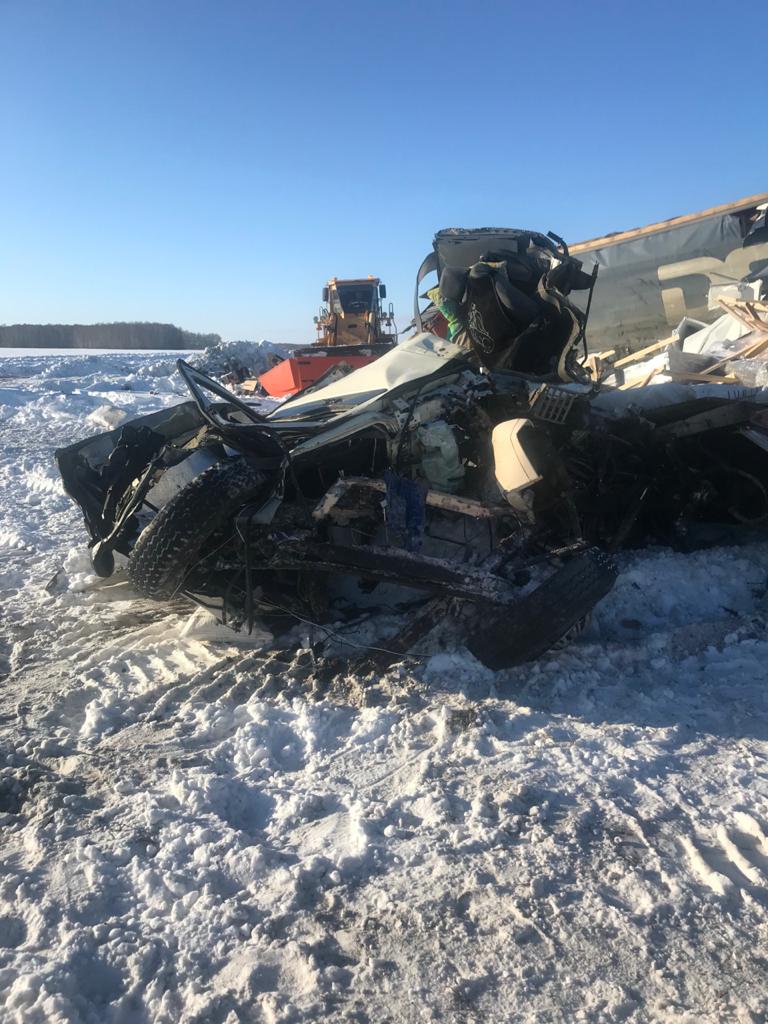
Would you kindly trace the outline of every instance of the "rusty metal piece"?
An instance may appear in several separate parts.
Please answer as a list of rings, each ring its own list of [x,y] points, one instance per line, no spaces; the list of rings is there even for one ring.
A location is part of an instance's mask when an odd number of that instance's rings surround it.
[[[433,490],[427,490],[425,498],[426,505],[478,519],[487,519],[510,513],[508,507],[493,507],[476,500]],[[360,477],[343,477],[338,480],[326,493],[313,511],[313,518],[318,521],[333,515],[340,500],[354,488],[363,488],[384,494],[386,490],[385,480]],[[343,509],[338,511],[344,517]]]

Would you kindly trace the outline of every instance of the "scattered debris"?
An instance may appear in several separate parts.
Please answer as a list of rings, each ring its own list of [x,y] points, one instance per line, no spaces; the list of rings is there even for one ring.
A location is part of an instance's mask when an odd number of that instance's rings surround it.
[[[630,354],[617,358],[615,351],[593,354],[588,364],[596,378],[603,383],[626,389],[641,387],[654,381],[658,383],[666,381],[717,383],[739,383],[757,387],[768,380],[768,304],[759,300],[735,299],[720,295],[716,305],[725,312],[710,325],[695,324],[688,318],[683,320],[674,334]]]

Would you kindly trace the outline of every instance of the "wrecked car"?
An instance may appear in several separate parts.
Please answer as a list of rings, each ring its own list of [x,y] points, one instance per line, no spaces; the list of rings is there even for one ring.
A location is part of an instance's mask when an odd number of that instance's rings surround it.
[[[317,624],[359,614],[360,608],[412,608],[406,628],[386,643],[389,658],[405,653],[436,624],[451,621],[456,639],[494,670],[535,658],[580,630],[594,605],[612,589],[617,571],[611,555],[621,547],[656,542],[686,546],[724,542],[737,530],[761,527],[768,515],[768,391],[719,385],[660,385],[628,392],[594,385],[584,367],[589,296],[595,283],[557,236],[510,229],[440,232],[418,275],[417,288],[429,269],[439,274],[433,296],[451,327],[447,338],[420,330],[380,359],[324,386],[310,388],[266,412],[180,359],[178,366],[192,399],[57,451],[56,457],[65,488],[84,513],[95,572],[107,578],[121,560],[136,591],[154,600],[184,595],[238,630],[251,630],[258,619],[278,632],[300,622]],[[575,290],[587,294],[584,313],[570,297]]]

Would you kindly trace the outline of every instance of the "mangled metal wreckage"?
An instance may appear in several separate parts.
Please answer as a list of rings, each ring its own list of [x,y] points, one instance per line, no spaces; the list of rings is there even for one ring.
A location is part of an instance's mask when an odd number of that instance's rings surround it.
[[[157,601],[183,594],[238,630],[250,630],[257,618],[278,632],[300,621],[321,624],[367,608],[411,608],[406,628],[387,642],[389,658],[406,651],[438,622],[451,621],[455,636],[489,667],[500,668],[536,657],[576,633],[617,578],[611,554],[621,547],[657,542],[685,548],[727,541],[739,531],[762,528],[768,511],[768,391],[722,385],[658,385],[625,392],[592,384],[581,363],[586,317],[568,296],[577,289],[588,295],[594,282],[558,238],[527,231],[441,231],[420,272],[436,268],[440,281],[434,296],[452,326],[449,340],[420,330],[376,362],[264,412],[181,360],[178,366],[193,399],[56,452],[65,488],[83,509],[96,573],[110,577],[120,554],[135,590]]]

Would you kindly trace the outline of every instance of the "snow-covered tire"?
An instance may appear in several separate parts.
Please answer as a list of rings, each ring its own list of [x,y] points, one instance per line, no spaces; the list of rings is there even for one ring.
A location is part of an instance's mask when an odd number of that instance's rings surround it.
[[[612,588],[618,575],[614,562],[598,549],[589,549],[570,560],[516,605],[494,612],[466,642],[468,649],[487,667],[497,670],[533,660],[550,650],[571,631]]]
[[[270,485],[265,474],[251,466],[245,458],[237,457],[214,464],[181,489],[157,514],[140,535],[129,557],[128,576],[134,587],[145,596],[155,600],[172,597],[181,587],[190,568],[199,559],[207,540],[243,506],[260,495],[268,496]]]

